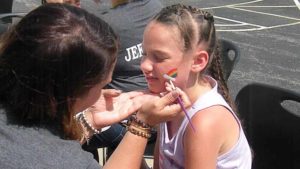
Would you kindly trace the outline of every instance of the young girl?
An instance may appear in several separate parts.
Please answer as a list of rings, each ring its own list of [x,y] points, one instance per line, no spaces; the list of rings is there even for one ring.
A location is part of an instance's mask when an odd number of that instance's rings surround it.
[[[183,112],[174,119],[165,123],[160,124],[159,131],[159,135],[155,150],[155,155],[154,168],[169,169],[192,169],[215,168],[224,169],[235,168],[246,169],[251,168],[251,152],[247,141],[240,123],[232,109],[233,105],[228,95],[228,90],[223,78],[222,71],[220,67],[220,57],[218,54],[218,48],[213,16],[209,13],[196,8],[179,5],[174,5],[162,9],[147,26],[144,33],[144,37],[143,46],[144,56],[141,64],[141,68],[144,73],[151,91],[157,93],[164,91],[167,80],[162,76],[176,67],[178,74],[174,83],[178,87],[184,90],[187,94],[192,102],[192,106],[187,110],[192,122],[192,126]]]

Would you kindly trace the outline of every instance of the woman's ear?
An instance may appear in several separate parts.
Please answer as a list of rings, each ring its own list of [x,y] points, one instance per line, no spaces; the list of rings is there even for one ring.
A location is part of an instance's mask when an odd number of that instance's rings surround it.
[[[192,68],[191,68],[194,73],[203,71],[208,63],[209,59],[209,53],[208,55],[207,51],[203,50],[198,50],[200,51],[197,51],[195,56],[194,57],[193,61]]]

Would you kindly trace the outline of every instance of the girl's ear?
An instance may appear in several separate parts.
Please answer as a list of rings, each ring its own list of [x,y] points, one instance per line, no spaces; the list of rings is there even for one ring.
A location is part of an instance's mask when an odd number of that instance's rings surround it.
[[[203,71],[208,63],[209,59],[209,53],[208,55],[207,51],[203,50],[198,50],[200,51],[197,51],[195,56],[194,57],[193,61],[192,68],[191,68],[194,73],[195,71],[195,73]]]

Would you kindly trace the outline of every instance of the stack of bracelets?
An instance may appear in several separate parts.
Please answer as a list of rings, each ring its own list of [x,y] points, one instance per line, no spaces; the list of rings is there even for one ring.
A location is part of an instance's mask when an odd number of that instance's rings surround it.
[[[127,122],[126,127],[127,131],[128,131],[134,134],[135,135],[136,135],[149,139],[151,136],[151,126],[137,119],[136,114],[133,114],[129,119]]]
[[[135,135],[143,137],[147,139],[149,139],[151,136],[151,130],[152,130],[151,126],[137,119],[136,114],[133,114],[129,119],[125,125],[127,130],[128,131]],[[99,134],[100,132],[100,131],[92,126],[87,119],[85,113],[88,112],[89,109],[87,109],[83,111],[76,114],[74,117],[79,124],[80,122],[81,127],[83,131],[83,135],[81,140],[82,144],[84,141],[90,142],[89,141],[93,134]]]

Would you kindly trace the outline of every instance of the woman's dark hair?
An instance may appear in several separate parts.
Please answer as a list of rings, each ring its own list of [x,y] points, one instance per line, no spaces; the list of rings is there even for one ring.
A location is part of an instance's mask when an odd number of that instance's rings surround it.
[[[72,109],[75,99],[86,94],[90,88],[99,83],[107,78],[114,65],[118,48],[118,38],[111,28],[107,23],[82,9],[64,4],[46,4],[39,7],[28,14],[0,40],[0,80],[2,83],[0,86],[0,103],[7,112],[8,120],[20,125],[39,126],[47,125],[52,126],[58,123],[60,133],[62,137],[71,139],[78,138],[79,133],[74,130],[75,124],[73,117],[75,112]]]
[[[190,6],[186,6],[181,4],[176,4],[164,8],[155,16],[153,20],[160,23],[171,26],[177,27],[184,41],[184,50],[187,51],[192,48],[192,43],[196,43],[198,44],[203,43],[208,45],[206,50],[210,56],[208,64],[203,72],[209,73],[212,77],[218,81],[218,90],[230,106],[235,110],[235,106],[229,95],[228,88],[223,76],[223,72],[221,66],[221,62],[219,45],[214,24],[214,20],[213,15],[206,11],[196,8]]]

